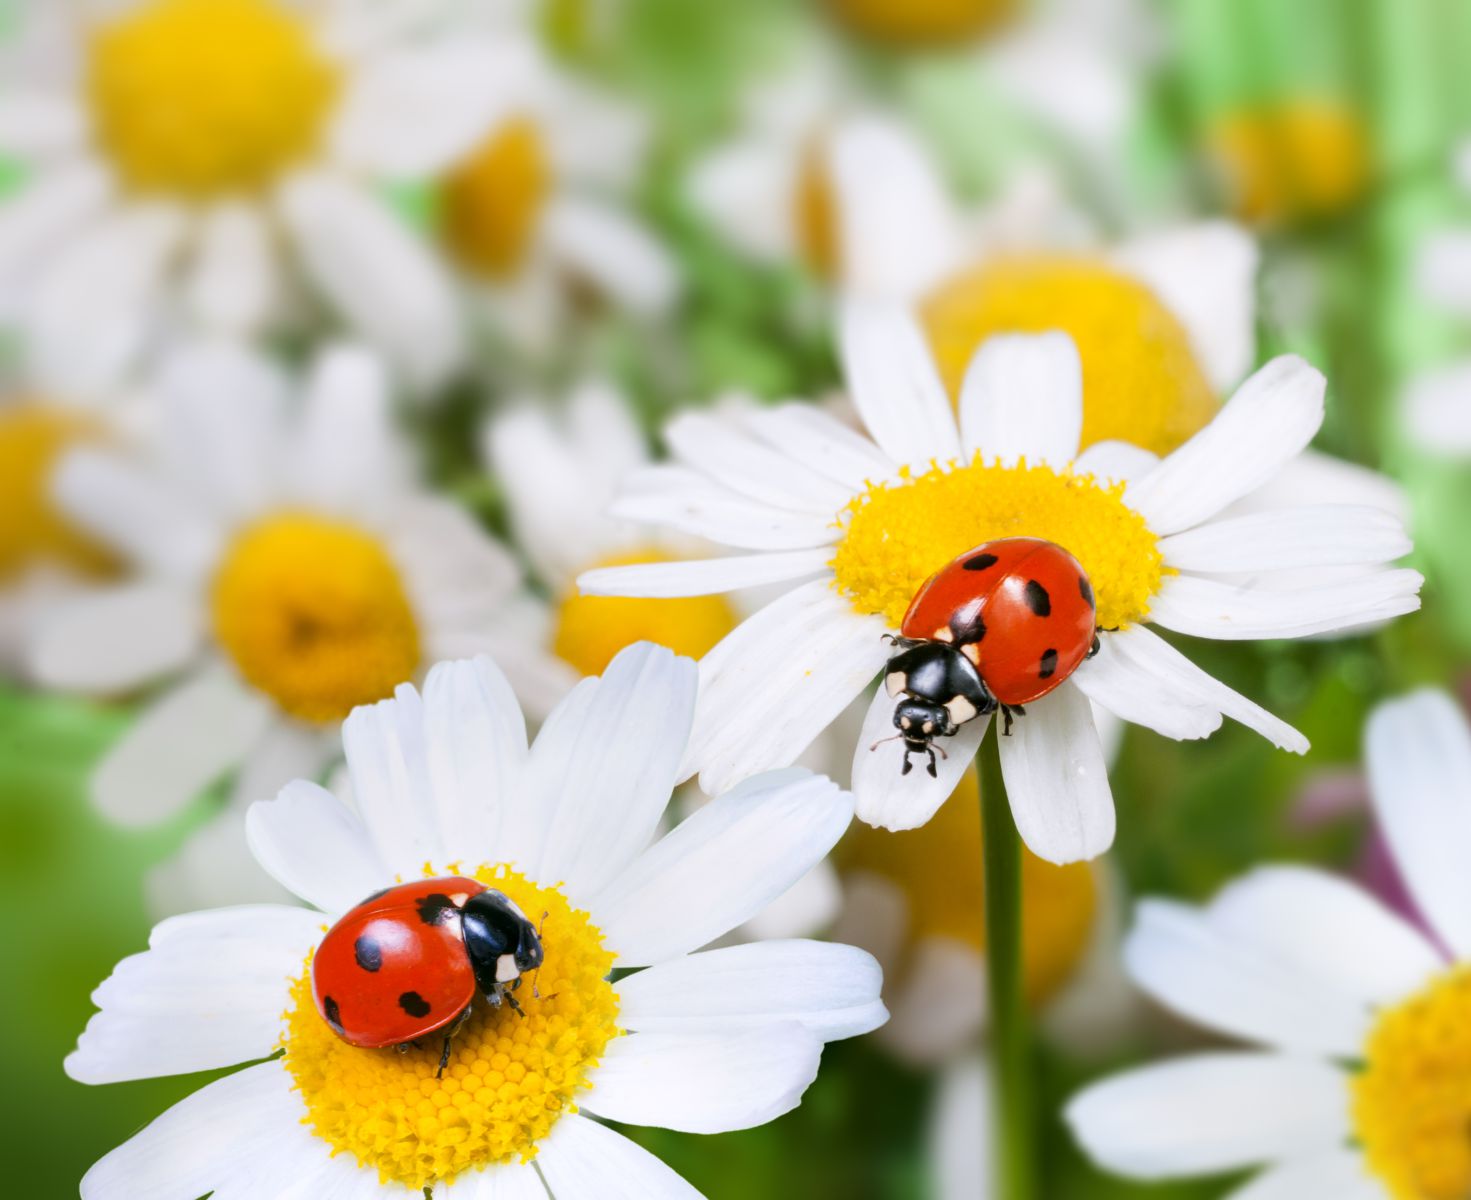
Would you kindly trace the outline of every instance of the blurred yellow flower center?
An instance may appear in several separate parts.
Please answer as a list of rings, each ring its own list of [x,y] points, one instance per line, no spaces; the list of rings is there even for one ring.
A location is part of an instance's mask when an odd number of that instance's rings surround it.
[[[278,0],[145,0],[95,30],[90,48],[87,85],[97,139],[124,178],[133,187],[203,197],[262,188],[315,147],[338,87],[337,69],[318,52],[301,17]]]
[[[1345,103],[1329,99],[1301,99],[1229,114],[1218,122],[1209,137],[1210,148],[1238,214],[1246,220],[1268,224],[1333,216],[1352,205],[1365,191],[1370,177],[1370,153],[1367,130],[1362,119]]]
[[[1449,972],[1420,993],[1381,1015],[1365,1047],[1365,1067],[1353,1082],[1353,1117],[1369,1166],[1397,1200],[1462,1200],[1471,1195],[1471,968],[1461,966]]]
[[[856,824],[840,851],[844,868],[868,871],[900,886],[908,903],[910,939],[948,937],[985,951],[982,860],[976,849],[981,837],[977,784],[973,773],[965,774],[955,793],[926,825],[896,834]],[[1057,867],[1022,849],[1024,987],[1030,1004],[1043,1005],[1072,978],[1092,939],[1098,912],[1097,882],[1088,863]]]
[[[1155,536],[1140,516],[1122,502],[1123,485],[1106,485],[1090,475],[1061,474],[1047,466],[985,464],[979,455],[968,463],[939,464],[916,476],[907,467],[900,481],[874,484],[853,500],[839,518],[844,528],[832,565],[837,586],[860,614],[880,614],[897,629],[914,595],[932,574],[966,551],[988,540],[1021,535],[1055,542],[1075,556],[1087,572],[1095,594],[1098,625],[1111,630],[1142,621],[1166,571]]]
[[[508,121],[445,180],[441,190],[442,233],[451,252],[467,268],[499,281],[517,273],[528,253],[551,185],[551,169],[544,140],[534,123],[525,117]]]
[[[1207,424],[1217,410],[1218,400],[1196,357],[1185,328],[1151,290],[1138,281],[1093,259],[1041,256],[1000,259],[959,276],[937,289],[922,305],[922,319],[943,379],[955,399],[973,356],[984,340],[1000,333],[1061,330],[1073,337],[1083,366],[1084,402],[1083,447],[1108,439],[1121,439],[1161,454],[1170,452]]]
[[[395,686],[410,679],[420,663],[420,639],[416,620],[398,570],[380,540],[350,524],[290,512],[266,519],[240,533],[228,550],[213,582],[213,614],[216,634],[243,677],[294,716],[316,722],[339,722],[355,706],[389,697]]]
[[[0,584],[15,580],[31,567],[50,565],[89,575],[105,574],[113,564],[108,555],[69,523],[51,502],[49,491],[52,470],[59,457],[68,449],[96,435],[85,418],[37,403],[26,403],[0,408]]]
[[[794,213],[798,251],[805,265],[824,282],[835,283],[842,269],[842,251],[838,230],[837,200],[821,142],[810,143],[803,155],[799,171],[794,202]]]
[[[1017,8],[1016,0],[827,0],[828,6],[839,21],[861,36],[896,48],[941,47],[967,41],[990,31],[1004,22]]]
[[[558,605],[553,642],[553,652],[584,676],[600,674],[622,648],[646,640],[665,645],[678,654],[699,659],[738,624],[738,616],[724,596],[653,598],[581,595],[574,588]],[[591,566],[606,567],[671,561],[671,557],[657,550],[646,549],[608,557]]]
[[[346,1152],[365,1168],[377,1170],[381,1184],[400,1183],[415,1192],[489,1165],[530,1160],[561,1114],[576,1111],[576,1099],[611,1039],[619,1035],[616,995],[607,979],[614,960],[586,913],[573,908],[558,889],[539,887],[508,867],[480,867],[474,877],[501,890],[527,914],[547,913],[541,927],[546,959],[533,987],[525,980],[516,994],[525,1016],[477,998],[466,1023],[453,1038],[450,1062],[441,1078],[435,1078],[442,1042],[431,1036],[422,1048],[362,1049],[340,1040],[314,1007],[309,967],[294,984],[283,1040],[285,1063],[307,1108],[306,1124],[336,1152]]]

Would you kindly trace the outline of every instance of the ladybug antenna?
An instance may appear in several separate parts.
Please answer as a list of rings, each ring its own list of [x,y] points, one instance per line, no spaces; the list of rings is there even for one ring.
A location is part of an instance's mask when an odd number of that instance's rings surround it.
[[[876,751],[879,746],[886,743],[903,738],[904,734],[902,733],[879,739],[870,745],[870,752]]]
[[[929,746],[930,749],[939,754],[942,760],[948,760],[948,755],[944,748],[938,744],[932,741]]]

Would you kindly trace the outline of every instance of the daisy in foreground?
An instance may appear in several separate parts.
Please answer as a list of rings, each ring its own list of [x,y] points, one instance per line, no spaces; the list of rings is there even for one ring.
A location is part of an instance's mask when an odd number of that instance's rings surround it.
[[[446,271],[374,190],[381,184],[430,179],[469,152],[507,100],[496,84],[517,51],[490,38],[449,37],[443,30],[455,7],[451,0],[384,4],[380,0],[298,3],[287,0],[123,0],[105,5],[36,5],[18,72],[0,95],[0,149],[32,167],[27,185],[0,212],[0,299],[22,320],[36,368],[46,382],[84,393],[117,378],[181,314],[210,331],[253,335],[279,314],[300,276],[355,332],[373,341],[416,383],[430,385],[456,366],[463,350],[460,315]]]
[[[314,776],[339,754],[338,726],[354,706],[381,699],[435,661],[516,645],[520,573],[508,554],[457,508],[424,492],[415,481],[393,421],[386,373],[374,355],[354,346],[327,349],[298,387],[268,358],[234,346],[213,343],[175,352],[159,372],[154,435],[130,454],[113,447],[72,449],[54,470],[54,489],[59,510],[133,571],[132,578],[58,607],[37,629],[29,652],[32,675],[47,687],[96,695],[116,695],[155,683],[165,684],[92,776],[93,798],[106,816],[133,826],[164,819],[233,770],[235,802],[193,839],[167,873],[168,908],[262,898],[263,879],[243,849],[244,804],[274,794],[288,779]]]
[[[146,953],[124,961],[94,997],[100,1008],[66,1065],[73,1079],[99,1083],[211,1069],[266,1058],[201,1089],[94,1166],[80,1185],[84,1200],[371,1196],[474,1200],[517,1198],[695,1197],[699,1194],[653,1156],[588,1116],[708,1134],[759,1125],[795,1107],[816,1074],[824,1042],[870,1031],[884,1020],[878,965],[864,951],[832,944],[789,940],[695,952],[776,897],[830,849],[851,820],[851,798],[828,779],[791,769],[747,781],[654,842],[690,728],[697,679],[694,662],[645,643],[621,653],[602,677],[582,681],[528,749],[522,715],[504,677],[487,658],[436,666],[420,694],[405,684],[392,700],[355,711],[343,727],[357,810],[312,783],[296,782],[250,811],[251,845],[265,867],[317,910],[265,905],[198,913],[160,924]],[[452,1038],[442,1075],[438,1032],[416,1048],[351,1046],[322,1014],[354,1027],[362,1011],[313,997],[313,960],[328,925],[374,892],[401,882],[455,874],[497,890],[538,930],[540,968],[499,1006],[477,996]],[[356,955],[370,981],[388,950],[359,940]],[[404,1011],[423,1012],[425,997],[406,993]]]
[[[1368,723],[1366,755],[1377,818],[1424,925],[1411,924],[1357,886],[1313,868],[1282,866],[1259,869],[1229,887],[1204,909],[1159,899],[1142,904],[1125,953],[1133,977],[1161,1002],[1186,1017],[1263,1048],[1203,1054],[1123,1074],[1084,1091],[1067,1109],[1067,1118],[1083,1147],[1105,1168],[1141,1179],[1207,1175],[1265,1166],[1264,1173],[1231,1195],[1237,1200],[1458,1200],[1471,1192],[1471,878],[1464,867],[1471,848],[1471,730],[1452,699],[1429,689],[1380,706]]]
[[[1320,505],[1236,517],[1223,510],[1274,477],[1309,444],[1323,418],[1324,379],[1298,357],[1277,358],[1248,379],[1205,428],[1163,459],[1121,442],[1098,442],[1079,453],[1084,408],[1081,365],[1071,339],[1059,333],[994,336],[974,355],[960,391],[958,421],[920,331],[908,314],[856,305],[843,316],[841,343],[849,387],[869,437],[807,406],[791,405],[733,418],[691,414],[679,418],[670,436],[677,462],[637,473],[613,511],[755,552],[689,563],[634,565],[587,572],[578,581],[591,594],[689,595],[784,582],[790,590],[741,625],[702,659],[700,706],[686,768],[717,792],[755,771],[790,762],[886,667],[906,612],[927,579],[994,538],[1037,538],[1068,551],[1082,570],[1055,602],[1074,606],[1079,589],[1094,605],[1099,649],[1056,685],[1057,652],[1038,644],[1035,675],[1051,687],[1000,740],[1001,765],[1017,828],[1034,853],[1058,864],[1097,856],[1113,841],[1114,813],[1102,748],[1088,702],[1176,739],[1207,737],[1228,714],[1288,750],[1306,751],[1302,735],[1208,675],[1146,626],[1229,640],[1299,637],[1353,628],[1418,608],[1419,573],[1381,567],[1410,549],[1399,520],[1375,508]],[[870,708],[854,758],[853,785],[860,818],[894,830],[923,824],[955,788],[990,722],[985,712],[960,721],[933,773],[901,771],[910,751],[893,698],[881,688]],[[983,676],[1001,638],[954,628]],[[1328,585],[1282,574],[1307,565],[1363,568]],[[1044,588],[1031,609],[1040,621],[1051,611]],[[976,555],[976,574],[995,560]]]

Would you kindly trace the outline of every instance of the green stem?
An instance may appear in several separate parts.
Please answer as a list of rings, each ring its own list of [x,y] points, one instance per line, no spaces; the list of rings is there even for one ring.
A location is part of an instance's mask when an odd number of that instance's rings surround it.
[[[988,985],[995,1097],[993,1147],[998,1196],[1010,1200],[1033,1200],[1036,1194],[1036,1147],[1032,1085],[1032,1056],[1023,982],[1022,930],[1021,843],[1011,812],[1000,767],[998,730],[995,722],[979,748],[976,761],[981,802]]]

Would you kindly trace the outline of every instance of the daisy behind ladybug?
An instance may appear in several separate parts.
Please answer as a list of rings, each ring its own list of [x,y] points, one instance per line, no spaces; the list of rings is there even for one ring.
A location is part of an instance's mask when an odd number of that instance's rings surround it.
[[[536,928],[505,894],[466,877],[439,877],[398,885],[371,895],[340,918],[326,934],[312,961],[313,993],[319,1013],[347,1043],[364,1048],[405,1047],[430,1034],[444,1035],[440,1072],[448,1061],[452,1039],[479,993],[495,1008],[504,1003],[521,1012],[513,993],[525,973],[543,965],[543,947]]]
[[[888,694],[898,700],[893,721],[905,746],[903,774],[912,770],[911,754],[928,754],[928,773],[935,775],[936,738],[953,736],[965,722],[1001,709],[1008,733],[1014,715],[1025,714],[1023,706],[1057,688],[1098,646],[1094,597],[1086,572],[1072,555],[1054,543],[1031,537],[990,540],[964,553],[937,572],[918,590],[905,615],[884,675]]]

